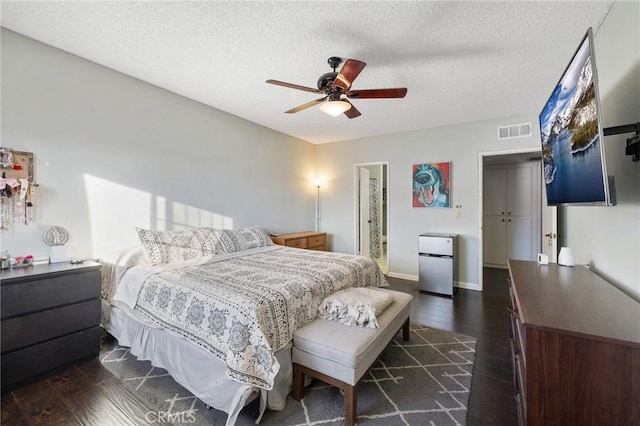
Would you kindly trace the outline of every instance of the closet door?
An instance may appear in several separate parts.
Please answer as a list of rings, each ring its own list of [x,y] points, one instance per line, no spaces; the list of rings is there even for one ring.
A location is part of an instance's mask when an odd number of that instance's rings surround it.
[[[507,189],[507,170],[502,168],[494,169],[486,169],[483,178],[483,215],[488,216],[502,215],[506,214],[507,203],[506,199]]]
[[[483,262],[489,266],[501,266],[505,264],[507,255],[506,238],[507,229],[506,222],[506,218],[502,216],[484,216],[483,229]]]
[[[507,259],[528,260],[535,260],[539,240],[538,221],[540,205],[538,185],[540,177],[536,163],[523,163],[498,166],[493,166],[484,170],[483,181],[483,262],[485,266],[496,267],[507,267]]]
[[[507,215],[512,216],[532,216],[534,207],[533,202],[533,194],[534,168],[529,165],[522,167],[510,168],[506,170],[506,205]]]

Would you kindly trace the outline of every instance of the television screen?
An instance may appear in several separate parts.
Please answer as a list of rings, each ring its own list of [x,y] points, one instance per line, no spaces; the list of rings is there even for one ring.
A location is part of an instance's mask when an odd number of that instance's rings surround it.
[[[590,27],[539,116],[544,170],[548,205],[576,204],[597,205],[611,205],[603,146],[603,133],[593,43],[592,29]]]

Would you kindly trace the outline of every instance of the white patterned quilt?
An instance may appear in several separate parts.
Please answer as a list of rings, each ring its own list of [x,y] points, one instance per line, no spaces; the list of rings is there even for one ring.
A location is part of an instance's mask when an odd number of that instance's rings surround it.
[[[274,356],[276,351],[286,346],[292,339],[294,331],[317,318],[319,306],[325,297],[348,287],[387,286],[386,279],[375,262],[370,258],[345,254],[296,249],[279,246],[268,246],[225,255],[217,255],[185,264],[134,267],[126,273],[119,285],[114,300],[125,303],[144,317],[157,325],[189,340],[223,360],[227,367],[227,373],[232,379],[264,389],[271,389],[280,366]]]

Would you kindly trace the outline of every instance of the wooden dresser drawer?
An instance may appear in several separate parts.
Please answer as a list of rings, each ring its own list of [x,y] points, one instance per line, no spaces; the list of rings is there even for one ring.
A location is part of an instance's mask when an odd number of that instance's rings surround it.
[[[100,270],[92,270],[75,274],[37,280],[2,286],[1,293],[1,317],[4,319],[30,312],[37,311],[93,298],[100,294],[101,278]]]
[[[326,233],[309,231],[302,232],[282,234],[271,236],[272,241],[276,244],[296,248],[327,251],[328,250]]]
[[[302,248],[307,248],[307,239],[305,238],[298,238],[296,239],[292,239],[286,240],[285,244],[287,247]]]
[[[326,242],[326,236],[324,233],[323,235],[319,235],[310,237],[308,239],[308,248],[312,248],[321,246],[325,247],[324,246]]]

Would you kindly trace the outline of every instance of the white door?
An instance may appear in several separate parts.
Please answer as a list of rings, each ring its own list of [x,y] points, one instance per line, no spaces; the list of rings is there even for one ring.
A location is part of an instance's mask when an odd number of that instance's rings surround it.
[[[505,169],[488,169],[484,171],[483,184],[483,203],[484,215],[497,216],[506,214],[506,204],[507,178]]]
[[[547,203],[546,186],[543,179],[542,181],[542,186],[541,225],[541,251],[549,257],[549,262],[553,263],[557,263],[557,257],[558,249],[557,245],[558,241],[557,236],[557,206],[548,206]]]
[[[360,246],[359,250],[361,255],[369,257],[370,255],[370,231],[369,184],[370,173],[368,169],[364,167],[360,167],[359,191],[360,195],[359,204],[360,202],[359,214],[360,230],[359,228],[360,236]]]
[[[504,265],[507,255],[505,242],[507,238],[506,229],[506,218],[502,216],[484,216],[483,223],[483,258],[485,264],[494,265]]]
[[[530,260],[535,260],[540,244],[538,235],[540,226],[539,211],[537,207],[540,203],[538,167],[530,162],[491,166],[484,169],[483,176],[483,265],[493,267],[507,267],[507,259]]]
[[[533,216],[533,185],[535,185],[535,169],[531,166],[522,166],[507,169],[507,190],[506,195],[507,215],[512,216]]]
[[[506,249],[507,253],[506,259],[522,260],[526,260],[530,261],[536,258],[535,248],[537,244],[533,246],[532,241],[536,241],[537,235],[533,232],[532,217],[507,217],[507,245]]]

